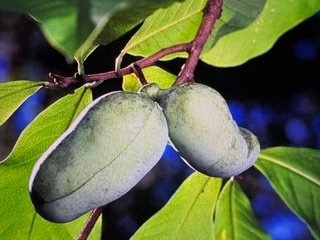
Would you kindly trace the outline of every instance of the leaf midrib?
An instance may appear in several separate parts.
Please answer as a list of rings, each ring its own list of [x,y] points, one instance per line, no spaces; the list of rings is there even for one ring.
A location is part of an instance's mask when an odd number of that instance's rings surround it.
[[[71,124],[75,119],[77,117],[76,114],[81,104],[88,89],[86,88],[84,88],[79,98],[78,99],[78,100],[75,105],[75,108],[74,108],[68,123],[66,126],[67,126],[65,130],[63,131],[65,131],[69,128]]]
[[[270,161],[271,162],[279,165],[279,166],[289,170],[302,178],[303,178],[316,185],[319,187],[320,187],[320,181],[319,181],[315,178],[309,176],[295,168],[280,161],[273,157],[268,156],[262,153],[261,152],[259,158],[266,161]]]
[[[208,179],[204,182],[202,186],[199,190],[190,207],[187,212],[183,218],[183,220],[178,229],[175,235],[174,239],[178,239],[179,234],[188,218],[188,217],[190,214],[194,206],[197,201],[197,200],[200,196],[200,195],[203,191],[209,182],[210,181],[210,177],[208,177]]]
[[[15,90],[12,91],[7,94],[0,96],[0,100],[1,100],[7,97],[18,93],[21,92],[25,91],[32,88],[35,88],[36,86],[41,87],[42,84],[37,83],[32,85],[31,85],[27,87],[25,87],[21,89],[15,91]]]
[[[28,234],[27,240],[30,240],[31,238],[32,232],[34,228],[35,220],[37,214],[38,213],[34,212],[31,222],[30,227]]]
[[[229,183],[233,185],[231,185],[229,201],[230,207],[230,212],[231,218],[230,216],[231,221],[231,225],[232,239],[236,239],[235,234],[236,233],[235,230],[235,222],[234,215],[235,217],[234,203],[234,199],[235,193],[234,195],[235,187],[235,183],[233,182]]]

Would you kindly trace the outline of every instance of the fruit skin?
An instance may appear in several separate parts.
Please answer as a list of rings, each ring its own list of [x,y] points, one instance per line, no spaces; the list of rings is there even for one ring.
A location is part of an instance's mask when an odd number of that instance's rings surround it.
[[[138,183],[147,172],[158,162],[164,151],[168,138],[168,132],[166,120],[158,105],[145,95],[125,92],[116,92],[102,96],[97,99],[86,108],[69,128],[41,157],[34,168],[29,183],[30,196],[38,213],[47,220],[60,223],[70,221],[80,216],[91,209],[104,205],[122,196]]]
[[[226,178],[237,175],[241,173],[253,165],[259,155],[260,147],[258,140],[250,131],[243,128],[239,128],[233,119],[224,98],[215,90],[205,85],[194,83],[185,83],[171,88],[167,90],[162,90],[157,86],[153,84],[147,86],[141,90],[157,101],[162,108],[168,123],[170,140],[184,160],[193,168],[209,176]]]

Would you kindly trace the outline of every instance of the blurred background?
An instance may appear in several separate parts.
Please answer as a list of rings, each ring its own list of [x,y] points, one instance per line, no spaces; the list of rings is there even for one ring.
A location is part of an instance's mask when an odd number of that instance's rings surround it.
[[[215,68],[199,62],[195,75],[197,81],[209,85],[221,93],[226,99],[234,118],[240,126],[248,128],[257,135],[263,148],[282,145],[303,147],[320,148],[320,14],[317,14],[281,37],[269,52],[248,62],[242,66],[230,68]],[[49,46],[39,29],[28,17],[7,13],[0,13],[0,82],[25,79],[36,80],[47,80],[49,72],[70,76],[76,71],[76,65]],[[138,227],[163,206],[187,176],[192,173],[172,148],[168,147],[159,163],[136,187],[123,197],[107,206],[104,215],[105,239],[128,239]],[[239,181],[244,191],[250,199],[255,213],[264,229],[276,240],[312,239],[306,226],[282,202],[262,175],[252,168],[242,175]],[[69,88],[64,90],[41,90],[26,101],[10,119],[0,129],[0,157],[1,161],[9,153],[22,130],[27,126],[38,113],[60,97],[73,90]],[[112,70],[115,58],[133,33],[134,31],[107,46],[100,46],[88,59],[85,64],[87,73],[94,73]],[[106,82],[94,90],[94,97],[113,90],[121,89],[121,78]],[[178,73],[184,60],[179,59],[158,64],[172,73]],[[127,57],[124,64],[128,64],[137,58]]]

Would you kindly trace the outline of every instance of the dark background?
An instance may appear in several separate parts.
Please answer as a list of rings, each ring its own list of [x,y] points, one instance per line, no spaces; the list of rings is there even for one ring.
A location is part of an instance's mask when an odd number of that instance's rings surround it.
[[[234,118],[240,126],[248,128],[257,135],[263,148],[279,145],[320,148],[320,34],[320,14],[317,14],[281,37],[269,52],[248,62],[242,66],[230,68],[216,68],[199,62],[195,75],[197,81],[211,86],[220,92],[226,99]],[[21,79],[43,80],[48,79],[48,72],[72,76],[76,70],[76,65],[67,61],[64,57],[49,46],[36,25],[27,17],[6,13],[0,13],[0,82]],[[104,226],[106,239],[128,239],[141,224],[164,205],[185,178],[192,172],[172,149],[168,147],[161,161],[136,187],[123,197],[107,206],[105,212]],[[250,199],[255,212],[265,230],[276,240],[312,239],[304,223],[293,215],[274,192],[264,177],[252,168],[240,177],[239,182]],[[68,92],[72,91],[72,88],[60,91],[42,90],[30,98],[26,102],[0,129],[0,160],[9,153],[20,133],[40,111]],[[87,74],[112,70],[115,58],[130,37],[132,32],[117,41],[97,49],[85,63]],[[94,97],[106,92],[121,89],[121,80],[111,80],[94,89]],[[176,60],[158,64],[169,71],[177,74],[184,60]],[[132,62],[135,58],[126,57],[124,64]]]

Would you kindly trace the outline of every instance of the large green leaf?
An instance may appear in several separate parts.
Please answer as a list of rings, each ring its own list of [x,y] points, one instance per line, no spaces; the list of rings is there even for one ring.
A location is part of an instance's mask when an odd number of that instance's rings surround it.
[[[41,27],[47,38],[51,44],[67,56],[73,56],[81,63],[86,57],[97,45],[111,42],[131,29],[158,8],[166,6],[175,0],[124,0],[120,1],[116,0],[89,0],[77,1],[55,0],[1,0],[0,9],[28,14],[40,22]]]
[[[191,41],[194,37],[201,22],[202,11],[207,0],[185,0],[185,1],[172,4],[171,6],[165,9],[160,9],[156,11],[150,16],[147,18],[141,27],[137,32],[130,40],[122,51],[120,57],[120,58],[127,53],[134,55],[148,56],[162,48],[172,45]],[[176,54],[162,59],[169,59],[175,56],[186,56],[186,55]]]
[[[147,56],[157,51],[162,48],[175,44],[187,42],[192,40],[198,30],[202,16],[202,11],[207,1],[203,0],[186,0],[182,2],[176,3],[165,9],[158,10],[148,17],[142,26],[139,30],[126,45],[121,54],[120,58],[127,53],[134,55],[138,55]],[[210,45],[225,34],[245,27],[253,21],[254,21],[263,7],[265,0],[225,0],[223,4],[223,10],[221,18],[216,25],[213,37],[210,41]],[[178,56],[182,57],[187,55],[179,53],[163,58],[165,60]]]
[[[311,231],[316,239],[320,239],[320,158],[320,151],[303,148],[281,147],[267,149],[262,151],[258,160],[254,166],[267,177],[275,190],[292,211],[296,213],[300,217],[308,224]]]
[[[221,193],[217,202],[216,208],[215,221],[215,233],[216,239],[226,239],[230,240],[245,239],[257,239],[261,240],[266,239],[270,239],[268,235],[264,232],[254,215],[250,204],[249,200],[243,192],[237,182],[233,181],[228,181],[224,187]]]
[[[74,94],[68,95],[53,104],[37,116],[35,120],[23,131],[14,148],[7,158],[0,165],[0,174],[1,178],[0,185],[0,220],[1,224],[0,233],[0,239],[8,240],[11,239],[27,240],[44,239],[74,239],[79,233],[87,217],[87,215],[73,222],[66,224],[57,224],[51,223],[41,218],[35,211],[31,202],[28,191],[28,182],[33,167],[36,161],[40,156],[67,128],[84,107],[92,101],[91,91],[80,87]],[[99,239],[99,229],[91,236],[95,239]]]
[[[234,31],[220,38],[212,48],[201,56],[201,59],[205,62],[212,65],[226,67],[239,65],[255,57],[264,53],[270,49],[281,35],[301,22],[316,13],[320,8],[320,0],[267,0],[264,9],[255,22],[248,26],[248,27],[238,31]]]
[[[42,83],[41,82],[37,82],[25,80],[22,80],[18,81],[13,81],[2,83],[0,85],[0,127],[13,113],[28,97],[36,92],[42,87]]]
[[[174,195],[164,207],[144,224],[132,237],[133,240],[144,239],[170,240],[172,239],[195,240],[193,239],[205,240],[214,239],[213,222],[213,216],[215,205],[221,186],[221,179],[212,178],[198,173],[194,173],[183,183]]]
[[[146,68],[142,69],[142,71],[148,83],[156,83],[161,87],[159,88],[165,89],[169,88],[174,82],[176,78],[176,76],[166,71],[161,68],[154,66],[153,66]],[[140,88],[142,86],[139,80],[135,74],[128,74],[130,75],[125,75],[123,78],[123,84],[122,86],[123,90],[128,91],[137,92]]]

